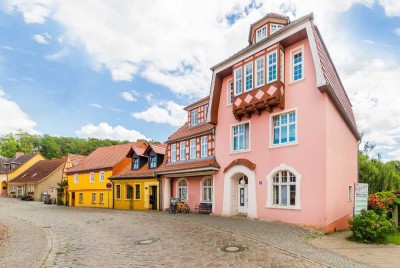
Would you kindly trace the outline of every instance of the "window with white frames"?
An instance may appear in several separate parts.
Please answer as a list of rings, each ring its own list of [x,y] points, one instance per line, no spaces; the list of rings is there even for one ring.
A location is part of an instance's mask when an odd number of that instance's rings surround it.
[[[120,199],[121,197],[121,185],[117,184],[116,187],[116,199]]]
[[[90,183],[94,183],[94,172],[90,172]]]
[[[273,129],[274,127],[273,134],[273,143],[274,145],[285,144],[296,142],[296,113],[297,112],[293,111],[288,113],[282,114],[275,116],[272,117]]]
[[[191,125],[194,126],[198,124],[198,112],[197,107],[195,110],[194,108],[191,112]]]
[[[228,81],[227,92],[227,105],[231,105],[233,103],[234,95],[234,85],[233,80],[229,80],[231,81]]]
[[[266,25],[260,28],[256,31],[256,42],[258,42],[266,38],[267,36],[267,30]]]
[[[245,91],[249,91],[252,90],[253,86],[253,62],[251,62],[245,65]]]
[[[104,182],[104,178],[105,174],[104,171],[100,171],[100,182]]]
[[[82,203],[83,203],[83,193],[79,193],[79,202]]]
[[[283,84],[284,82],[284,53],[281,49],[280,51],[280,80]]]
[[[177,155],[176,152],[177,154],[176,149],[176,144],[172,144],[171,147],[171,162],[176,162],[176,157]]]
[[[148,167],[152,168],[156,168],[157,166],[157,157],[155,154],[154,156],[150,156],[150,166]]]
[[[204,109],[203,122],[206,122],[207,120],[209,106],[208,104],[204,106]]]
[[[270,52],[267,56],[268,69],[267,82],[270,83],[276,81],[277,81],[277,50]]]
[[[208,155],[208,138],[207,136],[203,136],[202,138],[201,136],[201,157],[207,157]]]
[[[263,56],[259,58],[257,58],[255,63],[256,69],[256,88],[259,87],[263,86],[265,83],[264,71],[265,65],[265,57]]]
[[[350,184],[348,187],[348,200],[349,202],[352,201],[353,192],[353,188]]]
[[[139,168],[139,157],[135,157],[131,160],[133,161],[132,168],[134,170],[138,170]]]
[[[92,203],[96,203],[96,193],[92,193]]]
[[[234,95],[237,96],[241,94],[242,94],[242,67],[238,67],[240,68],[235,69],[234,74],[234,78],[235,82],[234,85]]]
[[[195,139],[191,139],[190,142],[190,159],[195,159],[196,157],[196,141]]]
[[[203,180],[202,185],[202,201],[205,202],[212,202],[213,188],[213,183],[212,178],[207,178]]]
[[[185,142],[180,142],[180,159],[181,161],[186,159],[186,142],[184,141]]]
[[[79,179],[78,174],[74,174],[74,183],[77,184],[79,183]]]
[[[100,201],[100,203],[104,203],[104,193],[100,193],[99,195]]]
[[[179,198],[183,201],[187,201],[188,199],[188,184],[186,180],[185,179],[181,179],[178,183],[178,198]]]
[[[272,185],[273,189],[273,205],[278,206],[286,207],[291,206],[296,206],[296,197],[297,191],[296,176],[288,170],[283,170],[276,173],[273,177],[273,181]]]
[[[292,75],[292,81],[297,81],[302,79],[303,77],[303,51],[302,47],[299,49],[295,49],[297,50],[292,51],[291,55]]]
[[[34,185],[28,185],[28,191],[29,193],[33,193],[34,191]]]
[[[245,151],[249,149],[249,134],[250,132],[249,127],[249,123],[244,123],[246,124],[237,125],[232,127],[233,151],[236,152],[241,151]]]
[[[270,34],[272,34],[277,31],[281,28],[283,27],[283,25],[277,24],[270,24]]]
[[[297,112],[293,111],[291,112],[282,114],[275,116],[273,116],[273,144],[275,145],[292,143],[296,142],[296,113]]]

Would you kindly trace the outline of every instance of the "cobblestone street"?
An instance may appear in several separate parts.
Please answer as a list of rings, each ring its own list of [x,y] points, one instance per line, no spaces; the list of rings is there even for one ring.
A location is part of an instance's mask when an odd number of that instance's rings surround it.
[[[272,222],[255,221],[244,218],[227,218],[193,214],[184,215],[153,212],[122,211],[84,208],[58,207],[35,202],[25,202],[15,199],[0,197],[0,223],[10,228],[11,237],[5,249],[0,249],[0,267],[318,267],[322,266],[341,267],[361,267],[362,265],[328,251],[314,247],[308,241],[320,235],[294,226]],[[224,252],[220,249],[225,246],[232,246]],[[239,248],[241,252],[228,252]]]

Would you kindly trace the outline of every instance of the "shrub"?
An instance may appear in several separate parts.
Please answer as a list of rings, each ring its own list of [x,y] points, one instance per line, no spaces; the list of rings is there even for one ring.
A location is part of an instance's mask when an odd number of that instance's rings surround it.
[[[393,193],[389,192],[379,192],[375,193],[371,193],[369,196],[369,205],[372,210],[376,213],[380,215],[383,214],[391,215],[396,205],[400,203],[396,196]]]
[[[353,231],[352,239],[359,242],[368,243],[382,243],[388,235],[395,233],[397,229],[396,224],[393,219],[388,220],[385,213],[381,214],[380,215],[371,210],[362,210],[360,215],[356,215],[353,219],[349,221],[350,226],[350,230]]]

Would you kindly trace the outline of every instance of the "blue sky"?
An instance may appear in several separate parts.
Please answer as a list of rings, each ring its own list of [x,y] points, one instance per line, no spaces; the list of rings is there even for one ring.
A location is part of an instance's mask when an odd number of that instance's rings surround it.
[[[399,97],[400,80],[400,1],[383,0],[307,1],[201,1],[120,1],[116,4],[109,1],[7,0],[0,5],[0,105],[0,113],[7,115],[0,120],[0,134],[11,132],[21,128],[33,133],[67,136],[125,139],[146,138],[164,141],[185,121],[186,115],[182,108],[191,102],[208,94],[211,78],[210,67],[247,45],[247,33],[250,24],[269,12],[285,13],[294,19],[314,11],[315,22],[320,29],[353,105],[360,131],[366,133],[366,139],[376,143],[386,160],[400,158],[400,128],[395,118],[400,118],[400,109],[393,100]]]

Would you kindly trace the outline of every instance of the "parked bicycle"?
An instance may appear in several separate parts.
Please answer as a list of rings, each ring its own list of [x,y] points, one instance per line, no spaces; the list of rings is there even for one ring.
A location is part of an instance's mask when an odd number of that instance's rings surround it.
[[[169,211],[170,214],[174,214],[178,212],[182,213],[186,213],[185,214],[190,212],[190,208],[189,205],[178,198],[170,198],[170,202]]]

